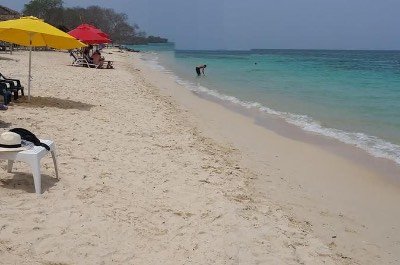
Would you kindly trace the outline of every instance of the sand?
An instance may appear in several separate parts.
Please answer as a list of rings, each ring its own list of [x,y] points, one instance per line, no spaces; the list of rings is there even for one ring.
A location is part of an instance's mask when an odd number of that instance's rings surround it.
[[[43,195],[35,195],[29,168],[21,162],[15,164],[13,173],[5,173],[6,162],[2,161],[0,180],[0,264],[378,264],[396,264],[399,260],[399,253],[386,253],[399,247],[398,227],[390,228],[393,238],[385,240],[388,225],[397,224],[399,214],[394,199],[399,200],[397,186],[381,179],[378,174],[358,164],[313,145],[287,138],[254,124],[252,119],[194,95],[175,84],[171,79],[146,67],[137,54],[108,50],[107,60],[114,60],[115,70],[81,68],[69,66],[71,60],[66,52],[33,52],[32,102],[15,102],[7,111],[1,112],[0,126],[4,132],[13,127],[25,127],[41,138],[54,139],[58,150],[60,180],[56,179],[50,155],[42,160]],[[3,55],[15,61],[0,61],[0,69],[3,74],[21,79],[26,84],[28,52],[19,51],[11,55]],[[337,199],[331,192],[332,175],[342,175],[337,184],[344,197],[359,193],[363,201],[357,200],[352,212],[348,209],[349,201]],[[365,212],[376,213],[379,207],[386,215],[384,219],[376,218],[366,224],[358,222]],[[369,191],[378,192],[381,202],[372,197],[364,197]],[[353,185],[361,184],[366,188],[366,192],[356,192]],[[371,238],[369,234],[378,235],[367,245],[360,241]],[[254,133],[256,138],[242,138],[248,133]],[[316,199],[321,193],[326,195],[327,199]],[[386,229],[378,229],[372,224],[379,224]],[[328,172],[319,182],[321,172]],[[359,205],[365,207],[366,211],[358,211]]]
[[[270,202],[274,202],[283,207],[288,215],[305,224],[333,251],[349,264],[398,264],[400,259],[400,210],[398,206],[400,199],[400,167],[388,160],[371,157],[364,151],[328,138],[302,132],[294,127],[283,123],[275,117],[265,117],[256,113],[239,111],[231,105],[221,102],[215,103],[201,95],[194,96],[184,88],[176,85],[168,75],[152,71],[146,67],[141,67],[164,94],[172,96],[180,105],[194,113],[193,118],[197,117],[197,121],[202,129],[204,134],[220,142],[231,143],[241,151],[242,163],[256,173],[255,185],[257,190],[265,194]]]

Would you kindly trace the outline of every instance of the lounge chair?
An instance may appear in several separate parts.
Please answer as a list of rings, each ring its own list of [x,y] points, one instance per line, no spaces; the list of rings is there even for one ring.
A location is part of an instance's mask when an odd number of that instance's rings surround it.
[[[113,62],[113,61],[104,60],[104,57],[101,58],[103,59],[99,61],[98,64],[94,63],[97,67],[95,68],[102,69],[114,69]]]
[[[92,55],[92,57],[86,59],[90,59],[96,66],[97,64],[97,68],[111,69],[115,68],[113,66],[113,61],[105,60],[105,59],[101,54],[99,50],[96,50]],[[87,54],[86,56],[88,57]]]
[[[18,98],[18,92],[21,91],[21,95],[24,96],[24,88],[21,84],[20,80],[16,79],[7,78],[2,74],[0,72],[0,82],[10,83],[10,89],[14,94],[14,99],[17,100]]]
[[[88,56],[89,55],[83,54],[83,58],[87,63],[90,66],[87,66],[93,68],[97,68],[101,67],[100,64],[96,64],[92,61],[94,60]]]
[[[11,97],[12,93],[9,90],[9,88],[7,83],[1,83],[0,81],[0,94],[1,96],[2,94],[3,98],[4,105],[8,105],[11,101]]]
[[[114,61],[112,61],[106,60],[108,61],[104,61],[104,64],[107,65],[103,68],[110,69],[114,69],[113,62]]]
[[[70,56],[73,57],[74,61],[72,63],[73,66],[78,66],[92,68],[97,68],[97,66],[91,62],[91,61],[84,57],[80,57],[75,54],[72,52],[70,52]]]
[[[19,90],[17,89],[12,81],[0,80],[0,84],[2,84],[1,88],[6,90],[14,95],[14,100],[18,100],[18,92]]]

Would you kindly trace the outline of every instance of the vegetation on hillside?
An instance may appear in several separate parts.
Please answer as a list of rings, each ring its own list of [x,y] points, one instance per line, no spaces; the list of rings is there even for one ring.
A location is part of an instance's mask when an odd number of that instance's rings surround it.
[[[114,43],[127,44],[165,43],[168,40],[164,38],[151,36],[147,37],[145,31],[139,31],[139,27],[137,24],[131,25],[129,24],[127,15],[123,13],[118,13],[110,8],[104,8],[97,6],[90,6],[86,8],[78,7],[67,8],[63,6],[63,0],[32,0],[25,5],[23,12],[24,16],[36,16],[53,25],[65,31],[71,30],[83,23],[91,24],[95,26],[108,34]]]

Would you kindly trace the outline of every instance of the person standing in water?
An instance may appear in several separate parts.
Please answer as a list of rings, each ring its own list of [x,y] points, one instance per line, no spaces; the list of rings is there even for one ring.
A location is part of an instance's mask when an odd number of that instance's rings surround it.
[[[198,76],[201,76],[201,72],[204,76],[205,75],[204,70],[207,66],[208,65],[203,64],[205,65],[202,65],[196,66],[196,72]]]

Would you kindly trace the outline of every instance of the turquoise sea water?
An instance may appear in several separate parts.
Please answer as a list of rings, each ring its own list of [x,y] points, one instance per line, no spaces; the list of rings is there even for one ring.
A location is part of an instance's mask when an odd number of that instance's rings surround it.
[[[343,142],[357,146],[375,156],[388,158],[400,164],[400,51],[337,51],[315,50],[262,50],[240,51],[174,51],[172,46],[165,48],[147,46],[148,53],[143,58],[155,68],[165,71],[170,71],[175,77],[177,82],[198,93],[204,93],[236,104],[245,108],[253,108],[261,112],[277,115],[307,131],[335,138]],[[205,77],[196,77],[194,67],[200,64],[207,64]]]

